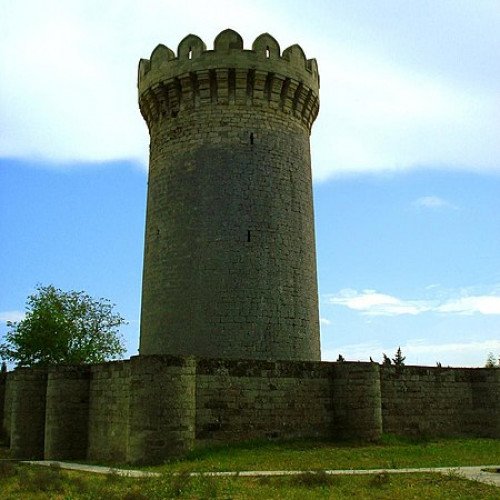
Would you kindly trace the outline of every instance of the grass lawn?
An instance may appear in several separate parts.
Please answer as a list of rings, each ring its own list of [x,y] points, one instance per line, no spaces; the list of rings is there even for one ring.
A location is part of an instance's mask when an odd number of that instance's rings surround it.
[[[498,499],[499,492],[497,487],[465,480],[452,475],[424,474],[400,474],[396,475],[380,474],[372,476],[329,476],[322,474],[275,478],[222,478],[175,476],[166,475],[160,478],[146,479],[127,479],[115,475],[105,476],[63,471],[46,467],[13,466],[0,463],[0,488],[2,500],[70,499],[149,500],[176,498],[203,499],[212,498],[235,499],[320,499],[324,498],[391,499]]]
[[[195,450],[181,460],[168,462],[160,466],[148,467],[148,469],[166,473],[188,471],[294,470],[371,469],[468,466],[479,465],[500,465],[500,440],[490,439],[437,439],[433,440],[421,439],[414,440],[385,435],[379,443],[373,444],[346,442],[342,443],[308,440],[284,442],[252,442]]]
[[[496,499],[500,497],[499,488],[459,478],[453,474],[443,475],[426,473],[389,475],[384,473],[364,476],[329,476],[322,473],[285,477],[261,478],[235,478],[189,477],[182,471],[233,470],[266,470],[281,469],[296,470],[388,468],[475,465],[498,465],[500,461],[500,441],[491,439],[448,439],[411,441],[386,435],[380,444],[331,443],[315,441],[271,442],[254,442],[194,451],[184,459],[149,468],[164,473],[161,478],[141,479],[122,478],[116,475],[104,476],[60,470],[56,468],[28,467],[0,460],[0,496],[2,500],[33,499],[117,499],[130,500],[178,498],[271,499],[313,499],[317,498],[400,499]]]

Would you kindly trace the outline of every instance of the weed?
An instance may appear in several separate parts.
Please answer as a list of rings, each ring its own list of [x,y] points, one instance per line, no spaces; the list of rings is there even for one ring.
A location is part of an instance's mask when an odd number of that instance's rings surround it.
[[[5,478],[13,477],[16,473],[16,468],[13,462],[7,461],[0,461],[0,479],[7,479]]]
[[[150,494],[149,498],[175,498],[185,494],[192,488],[192,478],[188,471],[177,474],[166,474],[159,480],[155,480],[149,481],[150,488],[149,493]]]
[[[106,476],[106,482],[109,483],[114,484],[120,481],[121,479],[121,477],[116,469],[112,468],[110,468],[109,472]]]
[[[122,494],[124,495],[120,498],[123,500],[148,500],[150,497],[144,492],[142,490],[139,486],[137,486]]]
[[[308,472],[291,477],[291,485],[298,486],[310,488],[314,488],[326,486],[332,486],[336,482],[336,478],[332,475],[328,474],[323,471],[316,472]]]
[[[23,467],[18,468],[17,474],[19,486],[30,492],[64,492],[64,481],[60,469],[56,467]]]
[[[391,481],[389,476],[391,475],[386,472],[382,472],[371,476],[370,475],[369,484],[372,487],[380,488],[389,485]]]
[[[220,481],[215,478],[211,476],[205,476],[200,478],[200,485],[202,492],[202,498],[210,499],[219,497],[219,487]]]

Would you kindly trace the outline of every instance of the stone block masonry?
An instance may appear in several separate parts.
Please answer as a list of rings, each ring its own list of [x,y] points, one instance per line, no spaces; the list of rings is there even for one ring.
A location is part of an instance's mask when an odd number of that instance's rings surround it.
[[[46,394],[45,421],[44,452],[44,459],[85,459],[87,454],[89,401],[90,389],[90,367],[68,366],[53,368],[48,371]]]
[[[129,421],[131,365],[130,361],[120,361],[92,366],[89,390],[88,435],[88,456],[90,460],[113,461],[127,461],[129,454]]]
[[[276,39],[267,34],[260,35],[249,50],[245,50],[240,34],[226,29],[215,38],[213,50],[208,50],[201,39],[191,34],[180,42],[176,55],[165,46],[159,45],[147,60],[141,60],[139,67],[139,105],[151,135],[142,301],[140,355],[166,354],[170,355],[241,359],[320,360],[320,352],[315,245],[309,137],[319,109],[319,77],[315,59],[307,60],[298,44],[281,51]]]
[[[405,435],[489,437],[500,438],[500,370],[423,367],[382,367],[375,363],[235,360],[164,356],[139,356],[126,361],[112,362],[90,367],[61,367],[49,370],[18,369],[0,377],[1,410],[0,420],[8,429],[13,456],[24,459],[79,460],[143,463],[156,463],[204,444],[235,442],[248,439],[281,439],[307,437],[346,439],[377,440],[383,432]]]
[[[45,412],[46,404],[47,371],[39,369],[28,369],[24,368],[14,371],[6,382],[10,387],[10,439],[10,446],[13,457],[23,459],[29,458],[40,459],[44,457]]]
[[[196,363],[193,358],[153,357],[139,357],[131,359],[131,378],[129,412],[129,449],[128,460],[134,462],[158,462],[169,456],[181,454],[193,448],[195,441],[196,403],[195,395],[196,379]]]
[[[383,426],[384,432],[411,435],[461,435],[481,437],[500,437],[500,370],[479,368],[462,369],[454,368],[434,368],[414,366],[400,368],[381,366],[381,383]]]

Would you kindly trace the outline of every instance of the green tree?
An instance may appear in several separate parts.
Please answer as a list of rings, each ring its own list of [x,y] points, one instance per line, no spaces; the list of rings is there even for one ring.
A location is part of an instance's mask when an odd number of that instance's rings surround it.
[[[402,352],[400,347],[398,347],[395,356],[392,360],[395,366],[403,366],[405,361],[406,357],[402,355]]]
[[[392,363],[390,358],[384,353],[383,354],[383,360],[382,364],[388,366],[390,366]]]
[[[497,361],[493,353],[491,351],[488,355],[485,365],[486,368],[495,368],[500,365],[497,365]]]
[[[82,292],[71,291],[65,292],[50,285],[46,286],[38,285],[35,293],[29,296],[26,303],[26,317],[18,322],[7,322],[8,330],[4,343],[0,345],[0,358],[15,362],[19,367],[44,366],[63,364],[76,364],[97,363],[122,357],[125,350],[122,339],[119,333],[119,328],[126,320],[112,310],[114,306],[106,299],[97,300]]]

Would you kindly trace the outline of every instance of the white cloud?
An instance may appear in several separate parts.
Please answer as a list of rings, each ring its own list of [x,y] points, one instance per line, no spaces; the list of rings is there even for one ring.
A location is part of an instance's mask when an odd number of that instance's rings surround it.
[[[500,339],[487,339],[489,340],[464,342],[455,342],[438,344],[434,343],[428,343],[423,340],[413,341],[410,340],[406,345],[402,346],[403,351],[413,355],[420,354],[432,354],[461,353],[471,351],[478,351],[486,353],[500,351]]]
[[[419,23],[419,33],[409,33],[400,27],[415,25],[411,6],[401,10],[398,18],[385,15],[381,6],[375,13],[388,22],[387,26],[371,19],[372,2],[361,2],[358,7],[313,3],[307,13],[308,18],[278,3],[228,1],[204,2],[192,0],[187,14],[185,3],[159,1],[111,0],[105,3],[94,0],[56,1],[15,0],[3,6],[0,36],[0,62],[3,69],[0,84],[0,108],[2,112],[2,133],[0,137],[0,156],[30,157],[57,162],[96,161],[131,158],[147,164],[148,134],[137,107],[136,69],[139,58],[148,56],[158,43],[164,43],[175,49],[179,41],[190,31],[199,34],[210,48],[214,35],[230,25],[242,33],[246,48],[260,32],[269,31],[278,39],[282,47],[298,42],[305,47],[307,56],[318,58],[321,77],[321,112],[312,136],[314,178],[320,180],[341,173],[399,170],[427,166],[500,172],[499,113],[498,81],[494,71],[482,72],[485,85],[475,84],[478,71],[471,71],[466,80],[456,76],[470,64],[472,69],[478,36],[471,29],[463,34],[460,57],[443,55],[449,73],[437,72],[429,60],[436,54],[447,54],[441,49],[442,37],[421,36],[420,31],[435,33],[432,11]],[[451,9],[447,21],[447,30],[464,31],[461,9]],[[383,48],[388,29],[401,39],[396,51]],[[476,19],[491,19],[487,6],[475,6]],[[495,47],[489,31],[483,32],[485,46]],[[324,22],[330,29],[317,29]],[[346,32],[353,35],[346,44]]]
[[[372,290],[357,291],[352,289],[344,289],[334,295],[327,296],[327,302],[334,305],[343,306],[367,316],[383,316],[416,315],[431,312],[445,314],[467,314],[500,315],[500,296],[495,291],[488,295],[470,295],[466,289],[457,292],[449,291],[446,298],[441,290],[439,299],[426,299],[412,300],[404,299]],[[429,290],[435,290],[436,286],[432,286]]]
[[[326,326],[331,325],[332,321],[326,318],[322,317],[320,319],[320,323],[321,325],[325,325]]]
[[[413,202],[413,205],[419,208],[436,209],[451,209],[456,210],[459,208],[452,203],[440,197],[436,196],[425,196],[417,199]]]
[[[475,296],[463,297],[447,301],[434,309],[438,312],[445,313],[466,314],[468,315],[476,313],[487,315],[500,315],[500,296],[492,296],[485,295],[481,296]]]
[[[435,75],[426,74],[423,68],[407,71],[370,54],[349,52],[342,47],[320,66],[323,88],[327,81],[328,89],[322,92],[322,110],[312,136],[315,180],[319,180],[348,172],[402,171],[415,168],[436,167],[496,172],[500,172],[500,146],[496,143],[490,125],[500,123],[495,111],[500,105],[499,98],[493,94],[477,93]]]
[[[24,312],[13,310],[15,311],[0,311],[0,322],[8,322],[6,321],[17,322],[23,320],[25,316]]]
[[[361,312],[363,314],[375,316],[389,316],[409,314],[410,315],[416,315],[428,310],[428,305],[421,301],[413,301],[403,300],[396,297],[378,292],[374,290],[364,290],[360,292],[350,289],[345,289],[340,291],[337,295],[328,297],[328,302],[331,304],[344,306],[350,309]]]

